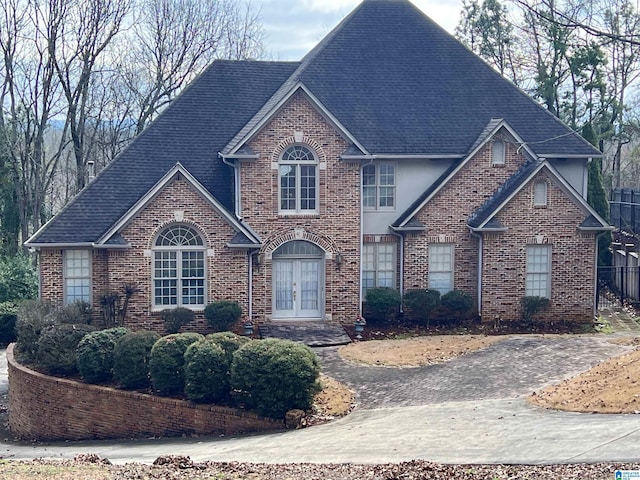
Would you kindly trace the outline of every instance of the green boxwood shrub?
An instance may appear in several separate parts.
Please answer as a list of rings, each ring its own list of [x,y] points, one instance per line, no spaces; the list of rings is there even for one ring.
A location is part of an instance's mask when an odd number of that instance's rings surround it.
[[[84,380],[90,383],[97,383],[107,381],[111,379],[113,374],[114,351],[117,340],[129,332],[125,327],[117,327],[87,334],[79,343],[76,352],[78,368],[80,374]]]
[[[235,352],[231,369],[231,386],[248,408],[255,409],[262,415],[277,418],[283,418],[286,412],[291,409],[308,410],[312,405],[314,396],[321,388],[318,380],[320,369],[318,357],[309,347],[292,341],[277,339],[252,340]]]
[[[206,339],[215,343],[220,346],[225,353],[230,367],[235,351],[251,340],[249,338],[240,336],[230,332],[218,332],[206,336]]]
[[[8,344],[16,341],[16,324],[18,307],[16,303],[12,302],[2,302],[0,305],[0,345],[8,345]]]
[[[389,315],[398,313],[401,302],[400,293],[394,289],[386,287],[368,288],[365,299],[365,317],[368,323],[384,323],[387,319]]]
[[[184,393],[189,400],[196,402],[219,402],[229,397],[230,389],[230,364],[224,350],[215,342],[205,339],[188,345],[184,355],[184,376],[185,380]]]
[[[237,321],[241,318],[242,312],[241,308],[238,302],[227,300],[220,300],[205,306],[204,315],[206,319],[216,332],[229,331]]]
[[[173,334],[178,333],[181,327],[194,320],[194,313],[192,310],[182,307],[172,309],[166,309],[161,312],[161,317],[165,324],[165,328],[168,334]]]
[[[179,334],[173,334],[162,337],[153,345],[149,360],[149,371],[153,388],[159,395],[170,395],[183,392],[185,380],[184,373],[184,355],[186,350],[189,345],[204,339],[204,336],[197,333],[190,332]]]
[[[425,289],[408,290],[403,297],[403,301],[408,313],[423,322],[424,322],[428,328],[432,312],[440,305],[440,291]]]
[[[94,328],[88,325],[58,324],[49,326],[43,329],[37,342],[38,349],[36,355],[36,368],[46,373],[57,375],[71,375],[78,372],[77,363],[76,350],[80,342],[85,335],[95,330]]]
[[[474,303],[472,296],[465,292],[460,290],[452,290],[441,297],[441,304],[447,311],[451,315],[457,319],[465,316],[472,310]]]
[[[538,313],[544,309],[549,305],[549,299],[545,297],[533,296],[526,296],[521,298],[521,307],[522,317],[525,322],[532,322],[535,318]]]
[[[114,349],[113,377],[122,387],[130,389],[143,388],[148,387],[150,383],[149,372],[149,358],[152,347],[160,337],[159,333],[148,331],[138,331],[125,334],[117,340]]]
[[[43,330],[55,324],[55,309],[51,303],[45,301],[35,300],[28,300],[20,304],[18,308],[16,324],[16,353],[18,360],[27,363],[31,363],[35,362],[38,349],[38,340]]]

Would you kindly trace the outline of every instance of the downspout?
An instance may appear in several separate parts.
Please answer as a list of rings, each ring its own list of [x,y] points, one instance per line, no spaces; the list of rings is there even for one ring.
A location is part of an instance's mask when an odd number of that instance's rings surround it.
[[[227,157],[220,153],[217,153],[219,157],[225,165],[232,167],[234,171],[234,194],[235,210],[235,214],[238,219],[242,219],[241,212],[240,172],[238,166],[235,161],[232,162],[227,159]]]
[[[479,242],[478,263],[477,285],[478,307],[478,313],[481,319],[482,317],[482,284],[483,262],[483,236],[474,231],[470,227],[470,232],[472,236],[477,237]]]
[[[399,238],[399,287],[401,300],[400,307],[400,313],[403,313],[403,303],[402,301],[404,289],[404,242],[405,238],[403,234],[391,230],[391,233]]]
[[[588,167],[583,170],[583,184],[582,195],[584,200],[588,200],[588,183],[589,169],[589,165],[592,161],[593,159],[592,158],[588,158],[587,162],[587,166]]]
[[[253,290],[253,258],[255,254],[259,252],[259,250],[248,250],[248,313],[249,321],[253,323],[253,308],[252,304]]]

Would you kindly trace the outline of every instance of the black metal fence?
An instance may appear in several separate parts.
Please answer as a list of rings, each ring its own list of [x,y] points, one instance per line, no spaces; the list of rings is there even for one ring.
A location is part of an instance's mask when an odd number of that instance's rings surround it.
[[[636,234],[640,234],[640,191],[629,189],[619,189],[611,191],[610,210],[610,218],[611,224],[618,228],[619,230]]]
[[[636,306],[640,305],[640,266],[619,266],[598,267],[597,300],[597,308],[601,308],[614,307],[628,304]]]

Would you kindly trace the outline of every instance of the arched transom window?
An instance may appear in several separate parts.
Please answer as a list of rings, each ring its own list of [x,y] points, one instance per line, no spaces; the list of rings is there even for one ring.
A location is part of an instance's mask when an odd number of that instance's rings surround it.
[[[318,208],[318,163],[317,158],[313,151],[304,145],[294,145],[289,147],[281,154],[279,165],[279,205],[280,213],[316,213]]]
[[[205,254],[206,250],[202,237],[194,228],[184,225],[173,225],[162,231],[158,236],[154,244],[153,251],[153,305],[157,308],[170,308],[177,307],[198,308],[205,306],[205,281],[206,277]]]

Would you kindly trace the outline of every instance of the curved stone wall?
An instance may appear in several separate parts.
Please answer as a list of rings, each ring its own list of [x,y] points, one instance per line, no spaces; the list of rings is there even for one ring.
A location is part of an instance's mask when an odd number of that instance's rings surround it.
[[[206,404],[196,404],[191,402],[88,384],[41,374],[16,362],[13,351],[15,345],[10,345],[7,350],[9,382],[9,428],[16,437],[27,440],[65,440],[135,438],[155,436],[208,435],[230,435],[281,429],[284,425],[282,421],[260,417],[246,411]]]

